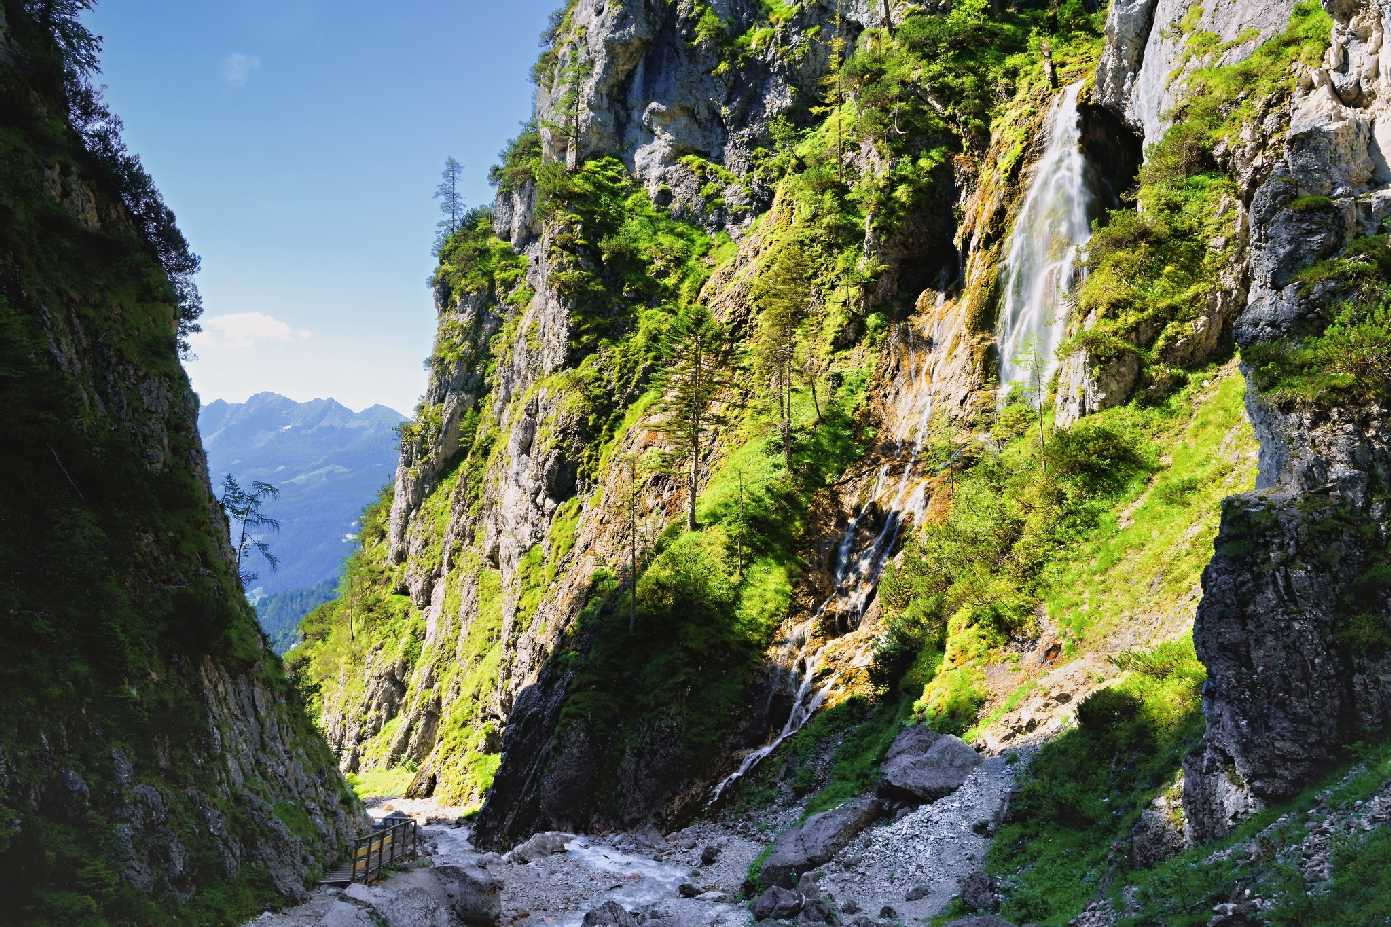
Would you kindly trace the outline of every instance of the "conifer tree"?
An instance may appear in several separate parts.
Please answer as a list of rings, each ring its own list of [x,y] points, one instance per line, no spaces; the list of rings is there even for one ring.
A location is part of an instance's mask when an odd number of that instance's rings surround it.
[[[272,553],[268,542],[253,532],[257,529],[273,531],[280,529],[280,522],[264,513],[263,506],[267,500],[277,498],[280,492],[274,485],[261,481],[253,481],[249,487],[243,488],[229,472],[224,478],[221,495],[218,500],[229,520],[231,528],[237,534],[234,549],[235,567],[244,586],[257,578],[257,574],[244,568],[245,555],[251,550],[258,552],[274,569],[278,567],[278,558]]]
[[[809,259],[799,242],[795,241],[778,249],[763,267],[754,285],[751,296],[759,311],[759,321],[754,343],[754,367],[767,382],[776,405],[786,468],[792,472],[792,394],[798,331],[805,319],[809,292],[807,270]]]
[[[435,251],[438,254],[450,237],[462,228],[467,211],[459,185],[462,169],[461,164],[452,156],[447,158],[440,180],[433,197],[439,201],[442,217],[438,224]]]
[[[701,482],[701,467],[707,435],[721,423],[717,407],[728,391],[727,364],[727,338],[723,328],[703,306],[696,306],[684,312],[677,321],[668,345],[667,366],[657,379],[662,395],[659,411],[663,430],[686,474],[688,502],[687,511],[687,530],[697,528],[696,504]]]

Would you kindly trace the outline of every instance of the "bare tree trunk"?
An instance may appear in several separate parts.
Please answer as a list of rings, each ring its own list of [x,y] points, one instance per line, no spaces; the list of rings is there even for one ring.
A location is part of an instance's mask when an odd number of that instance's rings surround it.
[[[737,472],[738,492],[739,532],[736,547],[736,562],[739,575],[743,577],[745,554],[744,548],[746,528],[746,516],[744,487],[742,469]]]
[[[629,634],[634,631],[636,619],[637,550],[637,527],[636,510],[637,494],[636,463],[635,458],[629,458],[629,513],[630,593]]]
[[[1057,77],[1052,57],[1051,44],[1046,40],[1042,42],[1041,51],[1042,63],[1050,88],[1057,88]]]
[[[695,531],[697,527],[697,518],[696,513],[701,445],[700,404],[702,400],[702,386],[701,382],[703,360],[700,339],[696,338],[692,372],[693,382],[691,417],[691,431],[689,436],[690,470],[689,476],[687,524],[688,530]]]
[[[891,13],[890,0],[882,0],[882,4],[884,25],[889,34],[892,36],[894,29]]]

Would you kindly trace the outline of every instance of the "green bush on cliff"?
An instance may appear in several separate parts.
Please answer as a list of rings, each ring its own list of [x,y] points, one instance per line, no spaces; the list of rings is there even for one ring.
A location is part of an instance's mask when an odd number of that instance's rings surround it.
[[[1161,140],[1149,147],[1134,196],[1137,208],[1114,209],[1097,227],[1086,251],[1087,278],[1077,293],[1076,319],[1094,318],[1094,325],[1059,347],[1060,357],[1085,349],[1100,361],[1123,352],[1137,353],[1152,381],[1166,381],[1173,370],[1166,364],[1193,362],[1182,346],[1219,292],[1221,275],[1235,257],[1239,208],[1237,184],[1213,153],[1220,144],[1230,143],[1254,120],[1266,102],[1294,89],[1293,62],[1316,65],[1327,45],[1331,19],[1318,5],[1306,0],[1295,7],[1288,27],[1240,62],[1226,65],[1209,63],[1225,47],[1206,32],[1188,34],[1189,59],[1198,64],[1187,76],[1180,104],[1171,113],[1173,122]]]
[[[1354,298],[1338,307],[1324,332],[1309,338],[1279,339],[1244,348],[1243,357],[1250,367],[1254,382],[1266,401],[1279,405],[1325,407],[1336,405],[1387,401],[1391,396],[1391,289],[1380,294]]]

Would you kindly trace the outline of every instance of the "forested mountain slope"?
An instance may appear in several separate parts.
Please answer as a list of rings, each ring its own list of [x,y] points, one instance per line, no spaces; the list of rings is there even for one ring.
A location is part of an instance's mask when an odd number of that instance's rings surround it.
[[[231,564],[226,521],[212,497],[196,425],[197,405],[179,361],[179,347],[196,322],[199,306],[190,278],[197,264],[140,162],[120,143],[119,124],[90,90],[98,47],[77,18],[85,4],[6,1],[0,8],[0,389],[6,414],[0,502],[0,631],[6,646],[0,673],[0,895],[6,924],[220,924],[303,893],[308,878],[334,856],[356,828],[357,807],[277,660],[267,649]]]
[[[265,514],[279,521],[279,529],[265,534],[278,563],[273,567],[252,550],[244,567],[256,576],[247,586],[263,626],[278,651],[291,645],[299,619],[314,606],[332,597],[344,559],[355,547],[360,512],[391,479],[397,456],[396,428],[404,417],[380,404],[355,413],[330,398],[299,403],[274,393],[257,393],[241,404],[217,400],[199,409],[199,429],[215,485],[229,473],[244,487],[261,480],[275,486],[279,494],[264,504]]]

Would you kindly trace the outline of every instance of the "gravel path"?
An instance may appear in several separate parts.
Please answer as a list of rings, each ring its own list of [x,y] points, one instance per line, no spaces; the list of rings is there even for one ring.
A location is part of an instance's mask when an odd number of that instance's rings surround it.
[[[958,791],[933,803],[920,806],[893,822],[866,830],[830,862],[814,871],[821,883],[842,905],[852,899],[862,910],[874,913],[886,905],[894,907],[903,923],[909,924],[935,916],[960,892],[966,877],[981,865],[995,829],[1005,811],[1009,789],[1023,762],[1010,763],[1005,757],[991,757],[971,774]],[[920,896],[909,902],[908,895]]]

